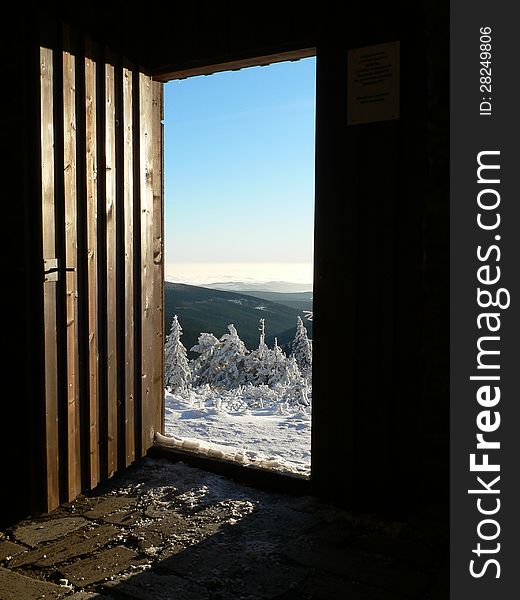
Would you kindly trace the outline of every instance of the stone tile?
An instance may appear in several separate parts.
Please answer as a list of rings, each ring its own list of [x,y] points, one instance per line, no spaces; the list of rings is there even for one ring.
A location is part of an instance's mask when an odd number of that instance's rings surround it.
[[[50,583],[34,579],[0,567],[0,600],[38,600],[42,598],[50,599],[55,598],[61,598],[71,590],[67,588]]]
[[[277,598],[288,591],[296,588],[305,578],[308,574],[308,569],[300,566],[292,566],[268,563],[256,563],[247,561],[249,566],[245,567],[245,572],[238,573],[236,577],[230,577],[226,590],[234,592],[237,596],[244,595],[256,596],[265,600]]]
[[[145,508],[144,515],[147,518],[152,518],[154,519],[163,518],[169,514],[173,510],[167,506],[155,506],[153,504]]]
[[[305,523],[297,512],[283,508],[279,510],[268,509],[266,508],[238,520],[233,527],[239,529],[246,535],[254,539],[260,538],[272,541],[292,539],[300,536]],[[228,524],[224,526],[229,529]]]
[[[65,578],[75,585],[83,587],[99,582],[111,576],[114,576],[136,566],[146,563],[146,561],[138,560],[135,553],[131,550],[122,546],[118,546],[109,550],[102,551],[93,558],[76,561],[73,564],[62,567],[59,572]]]
[[[282,555],[291,561],[316,570],[328,573],[350,580],[368,584],[376,583],[380,587],[393,592],[419,597],[431,585],[431,577],[428,571],[415,568],[409,565],[404,566],[395,564],[389,559],[373,555],[365,555],[351,548],[344,548],[307,537],[293,540],[282,550]]]
[[[187,547],[186,543],[166,543],[155,555],[155,561],[162,565],[162,561],[166,560],[178,554],[183,552]],[[147,555],[151,556],[154,551],[154,547],[149,547],[142,550]]]
[[[171,512],[159,520],[152,520],[135,529],[132,533],[137,538],[140,549],[145,550],[152,548],[159,548],[168,543],[177,543],[182,545],[184,537],[192,537],[197,534],[198,528],[190,520],[179,514]]]
[[[103,496],[104,497],[96,496],[80,496],[73,501],[73,502],[69,504],[68,509],[69,514],[71,513],[75,516],[83,516],[85,512],[92,510],[96,506],[107,497]]]
[[[114,515],[122,511],[126,514],[131,507],[135,505],[135,499],[123,496],[110,496],[103,499],[95,505],[91,509],[84,513],[84,516],[90,519],[101,519],[106,520],[106,518]]]
[[[274,545],[255,548],[254,540],[245,545],[223,542],[215,542],[200,548],[195,546],[165,560],[158,565],[161,570],[181,576],[203,585],[218,597],[227,600],[231,598],[250,597],[266,599],[275,598],[298,585],[307,575],[309,570],[305,566],[282,564],[272,552]]]
[[[202,543],[189,546],[189,540],[184,543],[186,547],[182,552],[177,553],[174,549],[170,556],[160,556],[161,561],[158,565],[161,571],[165,571],[175,575],[190,577],[196,582],[197,576],[209,573],[223,573],[233,575],[248,567],[248,559],[246,551],[246,541],[239,532],[226,532],[222,531]]]
[[[55,540],[86,525],[87,521],[80,517],[64,517],[66,518],[50,519],[46,521],[33,523],[17,527],[14,531],[14,537],[18,540],[32,547],[36,547],[37,545],[50,540]]]
[[[124,527],[130,527],[134,525],[143,518],[142,517],[141,513],[132,510],[128,511],[124,511],[112,514],[102,518],[101,520],[109,524],[118,525]]]
[[[151,572],[141,573],[122,580],[111,581],[104,584],[104,586],[109,592],[113,590],[134,600],[205,600],[209,599],[208,591],[203,587],[185,579],[174,575],[161,575]]]
[[[19,554],[25,550],[25,547],[15,543],[6,540],[0,542],[0,560],[4,560],[12,556]]]
[[[159,570],[187,578],[203,585],[212,592],[225,594],[221,598],[242,597],[252,597],[266,599],[275,598],[301,583],[310,570],[304,566],[296,564],[282,564],[276,553],[276,545],[250,538],[243,539],[241,535],[221,533],[199,546],[195,545],[178,554],[161,561],[158,565]]]
[[[55,542],[42,545],[35,549],[25,554],[17,556],[9,563],[9,567],[18,567],[29,564],[35,564],[40,567],[49,567],[80,556],[86,555],[99,549],[115,538],[119,534],[119,530],[115,527],[107,525],[72,533]]]

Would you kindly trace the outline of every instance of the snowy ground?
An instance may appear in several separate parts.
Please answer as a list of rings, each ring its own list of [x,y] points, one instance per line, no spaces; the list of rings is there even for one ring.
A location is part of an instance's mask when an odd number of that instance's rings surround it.
[[[202,389],[185,397],[165,392],[165,433],[170,439],[166,441],[162,436],[160,441],[175,446],[197,451],[216,458],[235,460],[245,464],[251,464],[306,475],[310,475],[311,438],[311,420],[310,407],[293,407],[267,400],[260,400],[244,402],[241,396],[231,392],[216,395],[208,389]]]

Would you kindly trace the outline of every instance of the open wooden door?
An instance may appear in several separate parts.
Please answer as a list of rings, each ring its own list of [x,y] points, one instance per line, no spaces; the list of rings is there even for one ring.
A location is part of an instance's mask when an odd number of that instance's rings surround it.
[[[93,487],[145,454],[153,443],[155,433],[163,428],[163,100],[162,85],[121,58],[88,39],[78,39],[65,27],[60,43],[40,50],[42,270],[45,387],[41,445],[45,486],[35,494],[42,499],[41,510],[47,511]]]

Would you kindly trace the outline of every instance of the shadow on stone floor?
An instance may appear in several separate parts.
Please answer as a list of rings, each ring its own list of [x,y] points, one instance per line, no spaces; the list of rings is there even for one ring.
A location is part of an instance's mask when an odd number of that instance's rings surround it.
[[[0,545],[0,599],[29,600],[33,598],[69,598],[76,600],[105,597],[140,600],[336,600],[392,600],[448,598],[447,585],[448,544],[444,529],[433,519],[397,522],[351,513],[311,498],[270,493],[240,485],[228,479],[176,463],[149,459],[115,481],[41,519],[22,523],[8,531]],[[31,590],[31,582],[52,587]]]

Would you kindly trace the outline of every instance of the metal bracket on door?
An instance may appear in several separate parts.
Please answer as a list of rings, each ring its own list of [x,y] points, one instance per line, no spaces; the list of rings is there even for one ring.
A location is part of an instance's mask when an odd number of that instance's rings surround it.
[[[44,259],[44,282],[53,281],[58,281],[58,258],[50,258],[48,259]]]
[[[59,260],[56,258],[50,258],[48,259],[44,259],[44,281],[47,282],[54,281],[58,281],[59,277],[59,274],[61,270],[72,272],[77,270],[74,268],[68,268],[62,269],[59,265]]]

